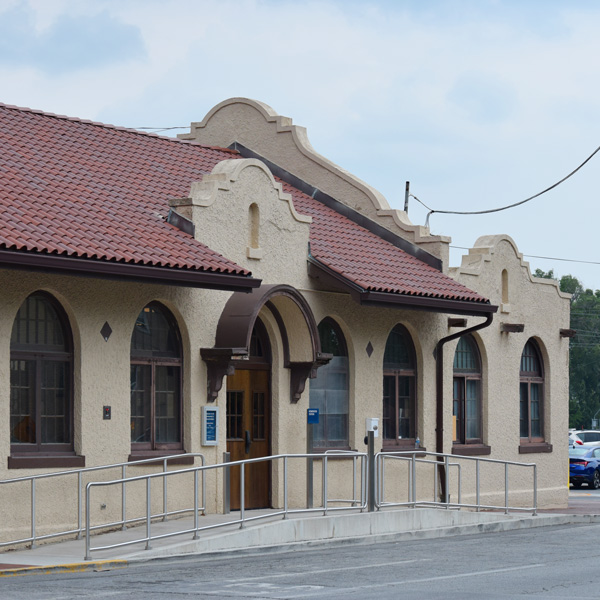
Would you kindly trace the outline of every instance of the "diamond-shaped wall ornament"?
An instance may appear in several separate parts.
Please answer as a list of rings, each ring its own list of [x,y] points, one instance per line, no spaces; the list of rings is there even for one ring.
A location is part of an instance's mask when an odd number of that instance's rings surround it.
[[[112,330],[108,322],[105,322],[100,332],[105,342],[107,342],[112,333]]]
[[[367,345],[366,350],[369,359],[372,354],[374,350],[374,349],[370,341],[369,342]]]

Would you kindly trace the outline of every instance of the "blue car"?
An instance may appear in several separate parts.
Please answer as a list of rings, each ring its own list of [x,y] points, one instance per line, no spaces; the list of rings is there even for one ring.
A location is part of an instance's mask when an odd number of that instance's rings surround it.
[[[579,488],[584,482],[591,488],[596,489],[600,489],[600,447],[590,447],[578,446],[569,450],[570,472],[570,481],[575,488]]]

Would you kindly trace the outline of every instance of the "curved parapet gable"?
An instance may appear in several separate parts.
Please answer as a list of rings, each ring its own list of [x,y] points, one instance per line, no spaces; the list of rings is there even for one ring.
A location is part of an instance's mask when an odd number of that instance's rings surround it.
[[[421,246],[432,254],[446,262],[448,237],[430,235],[428,228],[412,224],[404,211],[392,209],[383,194],[360,179],[316,152],[310,143],[305,128],[293,124],[291,118],[279,115],[269,106],[261,102],[245,98],[230,98],[212,108],[201,122],[191,123],[190,134],[180,134],[178,138],[212,146],[229,147],[237,142],[319,190],[327,194],[407,240]]]
[[[567,300],[571,295],[561,291],[558,280],[536,277],[532,275],[529,262],[524,259],[514,240],[506,234],[480,236],[467,254],[462,256],[461,267],[450,267],[449,275],[462,282],[469,281],[472,289],[479,289],[472,283],[472,278],[481,276],[486,270],[486,264],[492,262],[495,256],[502,247],[503,251],[503,263],[508,262],[508,257],[513,258],[513,265],[503,264],[504,269],[501,273],[501,279],[507,282],[503,285],[508,285],[508,273],[516,268],[522,271],[525,278],[529,283],[543,285],[555,289],[557,295]],[[498,302],[506,305],[506,299],[502,296],[507,293],[507,289],[500,289]],[[507,253],[506,247],[510,249]]]

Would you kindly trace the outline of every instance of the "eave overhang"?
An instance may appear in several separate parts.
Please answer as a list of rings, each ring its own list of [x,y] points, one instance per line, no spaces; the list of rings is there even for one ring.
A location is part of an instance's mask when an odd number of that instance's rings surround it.
[[[250,276],[168,267],[152,266],[83,258],[75,258],[53,254],[17,251],[0,249],[0,268],[42,272],[64,275],[166,285],[183,287],[204,288],[219,290],[248,292],[260,286],[261,280]]]
[[[479,302],[441,298],[432,296],[422,296],[375,291],[366,290],[357,285],[319,261],[310,255],[308,259],[309,267],[309,275],[320,280],[325,284],[339,291],[349,293],[353,299],[361,305],[401,309],[476,316],[477,315],[483,316],[496,313],[499,307],[488,302]]]

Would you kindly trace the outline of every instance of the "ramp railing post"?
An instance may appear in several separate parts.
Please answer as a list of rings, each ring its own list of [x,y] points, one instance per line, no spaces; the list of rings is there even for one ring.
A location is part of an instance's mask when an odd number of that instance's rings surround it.
[[[374,440],[374,431],[370,430],[368,433],[368,467],[367,471],[368,475],[368,512],[374,512],[375,508],[375,496],[376,482],[375,463]]]
[[[225,467],[223,475],[223,514],[230,514],[230,467]],[[223,452],[223,463],[230,463],[230,452]],[[203,479],[203,490],[204,488],[204,481]]]

